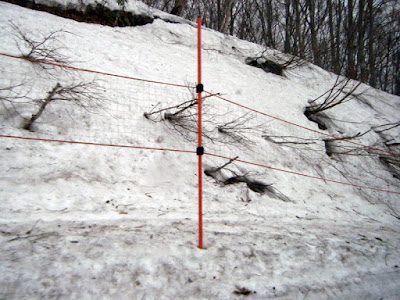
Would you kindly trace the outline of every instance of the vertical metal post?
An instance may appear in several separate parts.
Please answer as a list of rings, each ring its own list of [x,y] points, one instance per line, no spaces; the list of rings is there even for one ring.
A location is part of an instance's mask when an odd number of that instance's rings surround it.
[[[198,192],[198,205],[199,221],[198,219],[199,227],[199,243],[198,247],[203,250],[203,223],[202,216],[203,218],[202,205],[202,156],[204,152],[202,145],[202,96],[203,86],[201,82],[202,81],[201,66],[201,28],[202,20],[200,16],[198,19],[198,84],[196,90],[198,94],[198,147],[197,151],[198,159],[198,187],[199,185]]]

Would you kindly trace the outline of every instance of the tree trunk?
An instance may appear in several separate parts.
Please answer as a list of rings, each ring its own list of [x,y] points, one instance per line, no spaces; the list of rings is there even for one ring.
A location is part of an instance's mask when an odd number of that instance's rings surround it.
[[[225,0],[224,7],[223,21],[219,31],[223,33],[226,33],[232,17],[232,8],[235,0]]]
[[[284,51],[286,53],[291,53],[291,43],[290,39],[292,26],[291,18],[292,18],[290,10],[290,0],[285,0],[285,32]]]
[[[337,3],[337,10],[336,17],[337,15],[336,22],[336,36],[335,40],[336,48],[336,55],[335,57],[336,59],[334,67],[334,70],[336,74],[341,74],[342,69],[341,58],[342,58],[341,53],[341,37],[342,21],[343,5],[339,0],[339,3]]]
[[[178,16],[182,16],[187,6],[187,0],[176,0],[175,3],[175,4],[170,13]]]
[[[316,65],[320,65],[320,58],[318,46],[317,41],[317,35],[315,23],[315,0],[308,0],[307,2],[309,10],[310,21],[309,23],[311,35],[311,44],[313,55],[313,61]]]
[[[395,82],[394,93],[396,95],[400,96],[400,51],[398,50],[395,55],[394,73]]]
[[[266,6],[267,18],[266,22],[267,26],[267,41],[269,42],[266,44],[272,47],[275,48],[275,40],[273,36],[273,23],[274,19],[273,10],[272,4],[270,0],[266,1],[265,0]]]
[[[333,15],[333,11],[332,0],[327,0],[328,12],[328,24],[330,36],[330,57],[331,55],[330,64],[331,70],[335,70],[335,65],[339,64],[338,63],[338,59],[337,61],[336,56],[335,48],[336,50],[335,39],[334,28]]]
[[[294,54],[299,56],[304,59],[304,47],[303,38],[301,32],[301,13],[299,7],[299,0],[294,0],[294,4],[295,22],[295,52]]]
[[[236,2],[236,0],[235,0],[233,5],[232,6],[231,14],[230,23],[229,29],[230,35],[234,35],[236,27],[235,24],[236,19],[240,12],[241,12],[242,8],[240,4],[240,2]],[[235,10],[233,9],[236,8]]]
[[[365,0],[359,0],[359,9],[358,16],[357,29],[358,35],[357,48],[358,52],[357,59],[357,64],[360,69],[360,76],[359,78],[361,82],[366,82],[368,76],[366,68],[365,57],[365,16],[365,12],[364,14],[365,8]]]
[[[383,90],[387,91],[388,90],[389,80],[389,76],[391,65],[390,61],[390,57],[392,46],[392,37],[390,32],[389,35],[387,39],[386,50],[386,56],[385,61],[387,62],[383,65],[385,65],[385,69],[383,79],[383,87],[382,85]]]
[[[373,87],[377,87],[376,68],[376,51],[374,45],[376,37],[375,32],[375,10],[373,5],[373,1],[368,1],[368,36],[368,62],[369,84]]]
[[[348,5],[347,20],[347,29],[346,27],[347,33],[347,70],[346,75],[348,78],[355,79],[357,76],[355,68],[355,53],[354,49],[355,29],[353,17],[354,9],[354,5],[353,0],[348,0],[347,5]]]
[[[253,2],[255,3],[261,24],[262,38],[263,44],[264,44],[268,47],[270,46],[268,42],[266,24],[265,8],[265,4],[264,1],[261,7],[258,1]]]
[[[49,92],[47,97],[46,98],[42,103],[37,113],[32,115],[30,119],[23,127],[23,128],[27,130],[31,130],[31,127],[34,122],[39,118],[44,111],[47,105],[52,101],[53,101],[53,98],[57,91],[61,86],[58,82],[55,87]]]

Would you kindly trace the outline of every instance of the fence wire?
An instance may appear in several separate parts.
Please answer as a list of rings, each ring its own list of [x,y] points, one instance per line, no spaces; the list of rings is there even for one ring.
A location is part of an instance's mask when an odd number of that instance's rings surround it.
[[[91,144],[178,150],[192,152],[196,149],[197,139],[197,104],[194,83],[171,84],[94,71],[24,60],[14,57],[0,55],[0,68],[2,75],[0,83],[0,93],[2,108],[0,130],[1,136],[23,136],[33,139],[81,142]],[[244,163],[250,162],[251,168],[240,171],[259,173],[260,167],[265,166],[275,170],[348,185],[380,191],[392,191],[371,187],[376,177],[363,180],[355,177],[347,176],[348,183],[328,178],[333,175],[340,176],[353,168],[360,168],[365,162],[352,165],[347,164],[348,169],[337,169],[326,156],[327,144],[320,132],[274,117],[224,98],[221,94],[205,92],[203,104],[203,143],[209,158],[206,166],[216,166],[229,159],[236,159]],[[51,101],[29,131],[22,129],[24,123],[37,113],[42,104],[47,100],[58,83],[63,88],[81,86],[74,101],[67,97],[54,96],[55,100]],[[375,171],[383,178],[387,170],[382,168]],[[92,98],[83,103],[79,101],[85,94]],[[382,186],[390,188],[394,184],[382,181]],[[319,161],[319,167],[315,167],[315,161]],[[331,171],[326,173],[324,167]]]

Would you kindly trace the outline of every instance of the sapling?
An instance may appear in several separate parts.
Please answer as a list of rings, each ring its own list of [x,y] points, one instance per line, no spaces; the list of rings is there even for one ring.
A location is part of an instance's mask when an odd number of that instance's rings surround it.
[[[51,102],[52,103],[58,101],[66,101],[90,111],[98,109],[102,107],[105,101],[100,97],[99,87],[95,81],[89,82],[83,82],[73,83],[65,85],[58,83],[49,91],[46,98],[41,100],[35,101],[40,105],[36,113],[32,115],[30,119],[24,124],[23,128],[27,130],[32,130],[32,126],[35,121],[39,118]]]

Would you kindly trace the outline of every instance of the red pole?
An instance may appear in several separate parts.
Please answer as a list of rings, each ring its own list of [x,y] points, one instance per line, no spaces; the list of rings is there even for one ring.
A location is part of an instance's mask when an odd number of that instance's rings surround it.
[[[198,176],[199,182],[198,180],[199,190],[198,200],[199,220],[199,248],[203,250],[203,232],[202,209],[202,155],[204,151],[202,147],[202,90],[203,90],[201,82],[202,82],[201,65],[201,28],[202,20],[200,16],[198,19],[198,83],[197,87],[198,97],[198,152],[197,150],[198,158]]]

